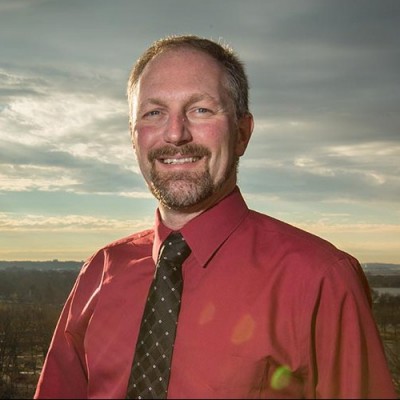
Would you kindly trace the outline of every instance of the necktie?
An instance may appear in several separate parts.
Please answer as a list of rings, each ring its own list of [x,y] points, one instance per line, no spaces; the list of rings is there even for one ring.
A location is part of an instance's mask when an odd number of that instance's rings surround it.
[[[172,232],[167,238],[163,244],[157,264],[156,273],[150,288],[141,323],[127,394],[127,398],[166,398],[170,373],[170,366],[172,355],[183,284],[182,275],[182,263],[189,255],[191,251],[179,232]]]

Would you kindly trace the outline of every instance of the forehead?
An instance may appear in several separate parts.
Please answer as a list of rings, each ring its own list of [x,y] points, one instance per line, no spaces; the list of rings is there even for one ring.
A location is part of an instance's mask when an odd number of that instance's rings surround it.
[[[144,72],[149,69],[155,68],[159,66],[167,65],[170,63],[182,64],[193,63],[197,63],[204,67],[205,66],[221,70],[223,68],[216,59],[209,54],[204,51],[198,49],[187,47],[180,47],[178,48],[174,48],[166,49],[159,54],[154,57],[147,65],[144,70]]]
[[[224,70],[221,64],[210,55],[199,50],[188,48],[179,48],[175,49],[168,49],[158,55],[149,62],[144,69],[138,81],[138,86],[142,86],[153,85],[161,85],[165,83],[174,81],[175,84],[182,83],[186,84],[191,83],[202,83],[206,84],[215,81],[221,82],[224,74]]]

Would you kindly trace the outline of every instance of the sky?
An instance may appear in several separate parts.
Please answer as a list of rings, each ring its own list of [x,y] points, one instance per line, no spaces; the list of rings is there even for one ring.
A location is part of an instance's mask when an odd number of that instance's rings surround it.
[[[140,175],[129,138],[126,81],[136,58],[155,40],[171,34],[193,34],[230,44],[245,64],[250,84],[250,107],[255,119],[255,129],[248,149],[240,162],[238,182],[249,207],[320,236],[363,262],[400,263],[400,2],[396,0],[201,0],[131,0],[0,0],[0,260],[83,260],[111,241],[152,226],[157,205]]]

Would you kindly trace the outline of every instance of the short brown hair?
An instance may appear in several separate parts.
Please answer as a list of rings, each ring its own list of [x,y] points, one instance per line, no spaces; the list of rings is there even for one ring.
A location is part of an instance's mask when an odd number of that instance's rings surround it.
[[[209,55],[222,65],[225,71],[227,79],[227,89],[231,96],[234,104],[236,117],[239,118],[249,113],[248,98],[248,92],[249,88],[248,81],[243,64],[235,53],[228,45],[214,42],[214,41],[193,35],[182,35],[178,36],[168,36],[154,42],[141,56],[134,65],[131,71],[128,82],[127,92],[131,119],[132,105],[132,98],[133,92],[142,73],[148,63],[154,58],[166,50],[186,47],[201,51]]]

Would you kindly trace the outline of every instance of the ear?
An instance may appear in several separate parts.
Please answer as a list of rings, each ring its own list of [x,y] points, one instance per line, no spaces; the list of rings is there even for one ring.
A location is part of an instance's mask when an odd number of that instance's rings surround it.
[[[236,146],[236,155],[239,157],[244,154],[251,137],[253,131],[254,125],[254,121],[253,117],[251,113],[247,113],[238,120],[238,134]]]
[[[132,122],[133,121],[129,120],[129,129],[133,150],[137,150],[136,149],[133,137],[133,129]]]

